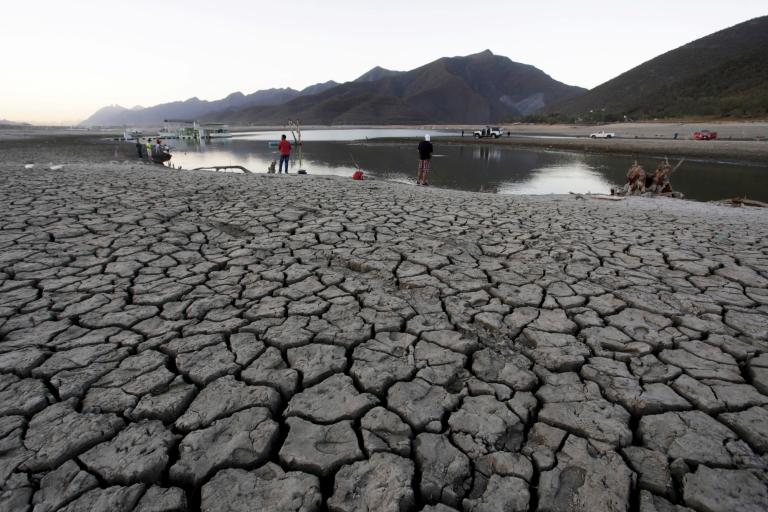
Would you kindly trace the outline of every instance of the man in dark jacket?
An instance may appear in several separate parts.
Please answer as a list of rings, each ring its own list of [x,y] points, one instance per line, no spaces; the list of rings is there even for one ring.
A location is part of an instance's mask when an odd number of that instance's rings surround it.
[[[426,134],[424,140],[419,143],[418,149],[420,158],[417,179],[417,185],[421,185],[428,186],[427,175],[430,169],[430,162],[433,151],[433,146],[430,141],[430,135]]]

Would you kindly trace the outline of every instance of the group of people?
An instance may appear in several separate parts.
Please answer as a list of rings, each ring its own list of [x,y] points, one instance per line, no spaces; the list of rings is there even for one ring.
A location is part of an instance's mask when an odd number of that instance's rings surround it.
[[[417,178],[417,185],[424,186],[428,186],[427,176],[430,170],[431,157],[434,151],[434,148],[430,140],[430,135],[426,134],[423,140],[418,144],[419,162]],[[288,168],[292,146],[284,133],[278,144],[278,151],[280,155],[277,173],[288,172]],[[285,170],[283,172],[283,165]]]
[[[167,151],[167,148],[162,143],[161,139],[158,138],[154,144],[152,143],[150,138],[146,138],[146,143],[142,143],[137,137],[136,142],[137,157],[145,159],[151,159]]]

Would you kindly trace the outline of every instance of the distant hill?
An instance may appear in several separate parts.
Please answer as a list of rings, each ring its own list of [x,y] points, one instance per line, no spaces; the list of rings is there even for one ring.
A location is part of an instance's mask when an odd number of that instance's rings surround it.
[[[398,71],[390,70],[383,68],[379,66],[376,66],[353,81],[358,83],[367,82],[371,82],[379,80],[383,78],[394,76],[404,73],[402,71]]]
[[[312,85],[301,91],[290,88],[275,88],[257,91],[251,94],[246,95],[241,92],[235,92],[222,99],[213,101],[201,100],[195,97],[186,100],[161,104],[146,108],[136,107],[130,109],[117,105],[113,105],[100,109],[79,125],[84,126],[120,126],[125,125],[136,126],[157,125],[162,124],[165,119],[198,119],[214,112],[230,109],[238,109],[256,106],[265,106],[282,104],[305,94],[314,94],[338,85],[336,82],[330,81],[325,83]]]
[[[686,116],[754,116],[768,114],[768,15],[733,26],[692,42],[646,62],[599,86],[584,94],[547,107],[544,112],[552,115],[575,116],[586,119],[598,117],[608,120],[619,119],[625,115],[634,119]]]
[[[532,66],[515,62],[487,51],[464,57],[442,58],[408,72],[394,72],[376,67],[353,82],[345,83],[321,93],[297,98],[281,105],[231,109],[212,114],[207,119],[236,124],[284,122],[288,119],[299,118],[305,123],[324,124],[467,123],[492,123],[535,112],[550,103],[582,93],[584,89],[564,84],[553,79],[542,71]]]
[[[30,123],[22,122],[17,122],[4,119],[0,119],[0,126],[31,126]]]

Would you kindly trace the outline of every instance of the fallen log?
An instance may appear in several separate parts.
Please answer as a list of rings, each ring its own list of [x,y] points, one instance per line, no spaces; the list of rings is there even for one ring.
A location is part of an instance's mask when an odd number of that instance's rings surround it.
[[[238,169],[242,171],[247,174],[253,174],[253,172],[242,166],[236,165],[230,165],[226,166],[216,166],[200,167],[191,170],[219,171],[225,169]]]
[[[731,204],[738,206],[747,205],[745,206],[764,207],[768,207],[768,203],[763,202],[755,200],[748,199],[745,197],[742,198],[738,197],[730,199]]]

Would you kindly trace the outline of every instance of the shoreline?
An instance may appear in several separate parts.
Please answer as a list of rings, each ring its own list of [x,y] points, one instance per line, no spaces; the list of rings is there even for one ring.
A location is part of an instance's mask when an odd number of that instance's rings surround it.
[[[713,124],[633,123],[600,126],[552,125],[502,125],[504,132],[511,132],[511,136],[507,136],[497,139],[474,139],[471,135],[459,136],[434,136],[438,143],[474,145],[500,145],[539,149],[554,149],[583,152],[634,155],[649,155],[661,158],[665,156],[755,164],[768,165],[768,122]],[[52,128],[22,127],[0,129],[0,152],[7,148],[38,142],[46,144],[63,140],[85,141],[88,145],[121,135],[117,129],[99,130],[75,130]],[[304,130],[327,129],[405,129],[422,130],[426,132],[437,130],[462,130],[458,125],[394,125],[390,126],[327,126],[323,127],[307,126]],[[712,141],[698,141],[689,139],[691,131],[703,129],[708,126],[718,132],[720,138]],[[364,142],[373,144],[416,141],[419,137],[383,137],[369,139]],[[590,139],[588,134],[596,130],[614,131],[618,137],[610,139]],[[245,129],[252,131],[273,131],[276,127],[232,127],[235,137]],[[673,139],[673,133],[678,133],[681,138]]]
[[[554,137],[540,138],[513,134],[497,139],[475,139],[470,136],[460,137],[444,137],[436,136],[432,139],[437,143],[472,145],[497,145],[549,150],[550,149],[597,153],[628,155],[650,155],[658,158],[671,157],[684,157],[703,160],[724,161],[731,163],[768,166],[768,142],[758,141],[705,141],[642,139],[601,139]],[[409,138],[408,137],[370,139],[367,143],[394,143],[419,141],[417,137]]]

